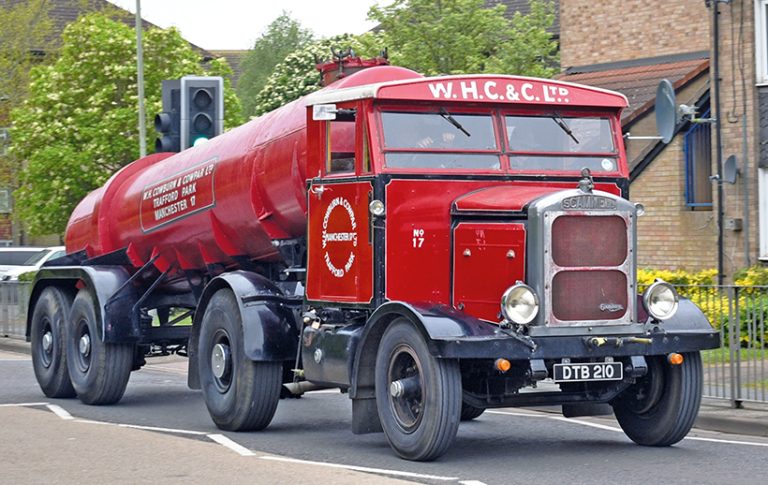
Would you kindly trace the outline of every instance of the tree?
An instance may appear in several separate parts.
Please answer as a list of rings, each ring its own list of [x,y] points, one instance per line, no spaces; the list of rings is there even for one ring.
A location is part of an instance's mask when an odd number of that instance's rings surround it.
[[[339,50],[352,49],[356,55],[364,57],[378,55],[376,38],[371,34],[365,34],[358,36],[344,34],[338,36],[313,42],[287,56],[274,70],[267,80],[263,88],[255,98],[255,114],[259,115],[277,108],[300,97],[315,91],[320,88],[320,74],[316,67],[317,60],[330,58],[332,49]]]
[[[558,72],[559,54],[559,46],[547,29],[552,26],[555,16],[554,4],[540,0],[532,0],[530,13],[526,15],[516,12],[510,21],[511,27],[508,33],[507,47],[497,52],[495,56],[488,59],[486,68],[487,72],[497,72],[515,74],[521,74],[537,77],[550,77]]]
[[[484,0],[396,0],[387,7],[373,6],[369,11],[369,19],[377,21],[394,64],[401,65],[428,75],[481,73],[493,70],[501,73],[551,75],[557,63],[557,46],[545,30],[551,26],[554,19],[554,5],[548,0],[531,0],[531,14],[524,16],[517,12],[510,22],[503,16],[507,6],[500,4],[488,9]]]
[[[20,175],[21,186],[15,193],[18,212],[31,234],[61,233],[74,206],[90,191],[104,183],[111,174],[139,156],[138,139],[135,35],[133,29],[102,14],[90,14],[82,17],[64,30],[60,55],[54,64],[32,69],[28,101],[12,112],[12,153],[26,164]],[[152,113],[161,111],[160,91],[162,80],[204,74],[200,57],[175,29],[148,29],[144,36],[144,51],[147,112]],[[239,103],[227,80],[225,84],[225,127],[241,123]],[[207,67],[208,75],[225,75],[230,72],[224,60],[213,60]]]
[[[26,97],[29,83],[29,72],[33,65],[38,65],[52,57],[49,53],[43,53],[42,49],[51,34],[52,27],[49,15],[50,6],[43,0],[31,0],[26,2],[0,6],[0,127],[7,127],[10,111],[21,104]],[[17,167],[13,164],[11,158],[0,155],[1,166],[0,171],[0,182],[5,183],[13,183]]]
[[[256,99],[276,65],[282,61],[290,54],[305,45],[312,40],[312,33],[308,30],[302,28],[299,22],[291,17],[288,12],[283,11],[281,15],[271,22],[264,33],[256,40],[253,47],[246,55],[241,64],[242,73],[238,81],[237,92],[243,106],[245,116],[254,116],[255,112]]]

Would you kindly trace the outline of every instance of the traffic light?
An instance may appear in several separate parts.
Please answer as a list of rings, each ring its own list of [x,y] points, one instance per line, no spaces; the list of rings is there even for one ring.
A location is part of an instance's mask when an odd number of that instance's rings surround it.
[[[181,148],[185,149],[207,141],[223,132],[223,114],[224,110],[223,87],[223,79],[219,77],[208,77],[186,76],[181,78]]]
[[[181,105],[180,80],[162,80],[162,100],[163,112],[156,115],[154,121],[155,128],[161,135],[155,140],[155,152],[179,152],[181,149],[180,134],[181,120]]]

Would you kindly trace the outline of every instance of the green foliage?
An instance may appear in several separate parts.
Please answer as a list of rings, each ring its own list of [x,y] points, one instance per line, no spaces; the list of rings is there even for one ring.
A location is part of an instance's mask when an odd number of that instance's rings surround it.
[[[727,326],[731,320],[738,322],[740,345],[756,347],[768,344],[768,328],[764,327],[760,329],[760,322],[768,322],[768,268],[756,266],[738,271],[735,275],[733,288],[717,288],[716,283],[717,269],[710,269],[692,273],[681,270],[656,270],[642,269],[638,270],[638,285],[641,292],[658,278],[674,285],[681,296],[688,298],[702,310],[715,328],[720,329]]]
[[[27,163],[20,176],[21,187],[15,192],[18,212],[31,234],[62,233],[72,209],[87,193],[104,183],[112,173],[138,157],[138,108],[135,36],[133,29],[102,14],[91,14],[80,18],[64,30],[60,55],[53,65],[36,67],[32,71],[29,98],[25,104],[12,112],[13,154]],[[205,73],[200,64],[201,59],[175,29],[148,29],[144,35],[144,53],[147,114],[161,111],[161,80],[178,78],[185,75],[226,75],[230,72],[224,60],[213,60]],[[231,127],[241,122],[239,102],[225,80],[225,126]],[[149,122],[147,140],[154,139],[154,132]]]
[[[45,56],[34,54],[44,47],[48,48],[52,25],[49,17],[50,3],[43,0],[31,0],[27,2],[0,3],[0,127],[6,127],[9,123],[10,111],[21,104],[26,97],[29,83],[29,71],[34,66],[55,58],[55,52],[46,52]],[[19,162],[15,158],[0,155],[0,184],[14,184],[16,174],[19,168]]]
[[[469,74],[491,72],[549,77],[555,73],[558,59],[557,46],[546,29],[552,26],[554,18],[554,5],[549,0],[531,0],[531,14],[523,16],[518,11],[510,21],[504,17],[506,6],[500,4],[488,9],[484,0],[396,0],[387,7],[375,6],[369,10],[369,19],[379,22],[385,43],[389,48],[392,62],[428,75],[447,74]]]
[[[242,73],[238,81],[237,92],[243,106],[245,116],[251,116],[256,114],[255,108],[257,95],[261,91],[274,68],[290,54],[305,45],[313,39],[310,31],[302,28],[299,22],[291,17],[288,12],[284,11],[267,28],[265,32],[256,40],[253,47],[243,59],[241,65]]]
[[[358,37],[347,34],[337,36],[313,42],[287,56],[275,69],[255,99],[255,114],[259,115],[277,108],[294,100],[315,91],[320,88],[320,74],[316,67],[316,59],[329,59],[331,55],[331,49],[339,50],[351,48],[361,57],[371,57],[377,55],[376,42],[369,34]]]
[[[542,0],[532,0],[530,4],[531,8],[530,12],[526,16],[517,11],[510,21],[510,28],[505,46],[497,51],[495,55],[488,59],[486,71],[513,74],[518,74],[537,77],[550,77],[558,72],[559,52],[559,46],[547,29],[551,27],[555,18],[555,8],[553,3]]]

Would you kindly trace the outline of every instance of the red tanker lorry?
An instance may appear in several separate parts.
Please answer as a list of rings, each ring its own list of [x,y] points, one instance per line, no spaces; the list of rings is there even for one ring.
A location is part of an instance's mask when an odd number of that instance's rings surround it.
[[[50,397],[75,396],[88,405],[119,402],[132,372],[142,366],[149,346],[162,345],[189,355],[188,386],[201,389],[214,424],[227,431],[261,430],[269,424],[281,398],[321,388],[338,388],[352,400],[352,432],[383,432],[395,453],[409,460],[432,460],[447,452],[461,423],[493,407],[559,405],[567,417],[613,412],[627,435],[640,445],[669,446],[683,439],[698,413],[702,383],[701,349],[717,347],[720,339],[700,310],[661,280],[639,293],[636,281],[636,227],[643,208],[628,201],[628,170],[619,117],[628,100],[619,93],[557,81],[498,75],[426,77],[399,67],[378,65],[350,74],[315,92],[179,154],[159,153],[132,162],[77,205],[66,230],[67,254],[39,271],[31,297],[28,324],[35,374],[44,394]]]

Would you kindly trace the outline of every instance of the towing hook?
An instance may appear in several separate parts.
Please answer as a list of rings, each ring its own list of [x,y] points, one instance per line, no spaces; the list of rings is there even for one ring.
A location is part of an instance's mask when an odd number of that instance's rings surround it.
[[[619,348],[628,343],[636,343],[649,345],[652,343],[652,339],[639,337],[588,337],[584,339],[587,346],[593,348],[598,348],[607,345],[612,345]]]

